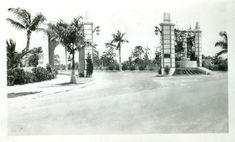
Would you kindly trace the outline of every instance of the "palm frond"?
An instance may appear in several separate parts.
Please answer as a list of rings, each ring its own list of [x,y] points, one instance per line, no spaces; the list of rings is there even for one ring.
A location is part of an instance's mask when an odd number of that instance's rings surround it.
[[[9,8],[8,11],[13,13],[17,18],[19,20],[23,23],[26,27],[30,25],[31,21],[31,15],[27,10],[17,7],[19,8]]]
[[[15,27],[20,30],[24,30],[27,28],[25,26],[18,22],[13,20],[14,19],[7,18],[6,20],[10,23]]]
[[[73,26],[77,28],[81,28],[82,26],[81,19],[83,19],[83,17],[81,16],[77,16],[79,17],[74,18],[71,24]]]
[[[219,46],[223,49],[227,49],[227,43],[224,41],[219,41],[215,43],[215,47],[218,46]]]
[[[29,29],[33,31],[35,31],[41,23],[43,23],[46,19],[44,15],[40,13],[38,13],[33,19],[31,23],[30,22],[30,26]]]
[[[222,37],[224,37],[225,41],[227,41],[227,32],[225,31],[223,31],[218,34]]]
[[[222,50],[216,54],[216,58],[217,57],[225,53],[227,53],[227,50]]]
[[[124,34],[121,34],[120,39],[122,39],[126,33],[122,33]]]

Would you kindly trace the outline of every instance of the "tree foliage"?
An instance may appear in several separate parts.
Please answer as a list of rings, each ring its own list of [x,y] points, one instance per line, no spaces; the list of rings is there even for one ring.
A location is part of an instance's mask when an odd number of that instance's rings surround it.
[[[19,8],[9,8],[8,11],[12,13],[15,17],[16,19],[7,18],[6,20],[12,25],[19,30],[27,31],[26,32],[27,40],[25,49],[24,49],[25,51],[29,50],[30,42],[31,33],[39,30],[39,25],[43,23],[46,19],[44,15],[41,13],[36,14],[32,19],[31,13],[26,10],[18,7]]]
[[[112,45],[113,43],[116,44],[116,48],[119,52],[119,68],[120,72],[122,69],[121,65],[122,67],[121,58],[121,47],[123,43],[127,43],[130,42],[126,39],[124,37],[126,33],[122,33],[118,30],[116,34],[112,34],[113,38],[111,42]]]
[[[222,50],[215,55],[218,56],[219,56],[228,52],[228,45],[227,32],[223,31],[219,33],[219,34],[223,39],[215,43],[215,46],[220,46]]]

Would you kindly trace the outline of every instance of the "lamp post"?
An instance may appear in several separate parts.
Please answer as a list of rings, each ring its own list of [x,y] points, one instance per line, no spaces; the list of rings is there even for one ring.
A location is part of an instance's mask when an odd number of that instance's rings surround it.
[[[162,33],[162,32],[158,26],[155,26],[155,35],[158,35],[158,32]]]
[[[160,37],[161,37],[161,33],[162,33],[161,29],[158,26],[155,26],[155,29],[154,31],[156,36],[160,33]],[[160,69],[162,69],[162,52],[161,52],[162,48],[160,47]],[[161,39],[160,39],[160,42],[161,42]],[[160,44],[161,44],[161,43]],[[162,46],[162,45],[161,45]]]

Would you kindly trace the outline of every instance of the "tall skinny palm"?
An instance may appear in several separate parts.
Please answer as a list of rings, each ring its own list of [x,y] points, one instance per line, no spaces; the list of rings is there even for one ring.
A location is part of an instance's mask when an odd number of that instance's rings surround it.
[[[215,46],[219,46],[223,49],[215,55],[217,56],[217,57],[223,54],[228,52],[228,43],[227,34],[224,30],[223,32],[220,32],[219,35],[224,39],[222,40],[221,40],[215,43]]]
[[[40,13],[36,14],[34,18],[32,18],[30,13],[26,10],[21,8],[9,8],[8,11],[14,14],[17,20],[16,20],[9,18],[5,19],[16,28],[20,30],[22,30],[26,31],[27,40],[25,50],[27,51],[29,49],[30,43],[31,33],[38,30],[39,25],[45,21],[46,19],[43,14]]]
[[[122,71],[121,55],[121,48],[122,44],[126,42],[126,43],[130,42],[126,39],[124,39],[125,33],[122,33],[118,30],[116,34],[112,34],[113,38],[113,41],[112,39],[111,44],[114,43],[118,44],[116,46],[116,47],[119,52],[119,70]]]

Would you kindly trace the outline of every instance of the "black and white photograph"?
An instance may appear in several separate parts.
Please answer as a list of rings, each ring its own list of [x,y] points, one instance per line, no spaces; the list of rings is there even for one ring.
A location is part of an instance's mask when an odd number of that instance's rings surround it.
[[[157,135],[195,136],[203,134],[212,137],[216,135],[221,135],[220,141],[231,141],[230,136],[233,131],[231,121],[235,118],[230,102],[234,100],[230,79],[234,77],[230,74],[233,67],[230,57],[235,55],[230,50],[231,33],[229,29],[235,29],[230,24],[235,22],[235,14],[230,14],[233,2],[229,0],[216,0],[212,1],[194,0],[163,0],[140,0],[134,1],[126,0],[61,0],[57,1],[47,0],[8,0],[1,7],[1,21],[4,26],[1,35],[1,74],[2,96],[5,96],[5,114],[2,120],[6,123],[1,123],[5,128],[5,135],[10,139],[15,137],[46,136],[111,136],[115,135],[126,136]],[[199,141],[195,139],[187,139],[187,141]],[[151,141],[143,139],[140,141]]]

